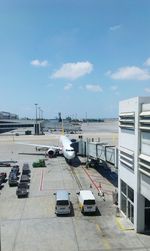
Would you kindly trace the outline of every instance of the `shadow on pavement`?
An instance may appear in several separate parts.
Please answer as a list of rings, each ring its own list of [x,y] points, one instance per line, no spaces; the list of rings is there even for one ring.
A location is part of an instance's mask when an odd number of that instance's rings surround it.
[[[115,172],[111,171],[111,169],[104,163],[100,164],[97,164],[96,167],[95,167],[98,172],[112,184],[116,187],[118,187],[118,176]]]

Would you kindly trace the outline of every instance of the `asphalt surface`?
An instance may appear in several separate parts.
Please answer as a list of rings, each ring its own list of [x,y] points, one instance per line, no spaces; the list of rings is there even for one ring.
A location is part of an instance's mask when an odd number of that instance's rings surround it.
[[[125,217],[116,214],[116,206],[113,204],[112,193],[116,190],[112,180],[116,178],[113,173],[104,169],[102,165],[97,169],[92,168],[86,169],[84,164],[79,165],[75,167],[70,167],[62,156],[55,158],[46,160],[46,168],[33,168],[31,163],[44,157],[37,155],[34,147],[15,144],[20,141],[45,144],[52,143],[58,145],[58,135],[52,135],[47,138],[47,136],[28,136],[0,137],[0,160],[17,161],[21,169],[24,162],[29,162],[31,170],[31,179],[29,193],[29,198],[18,199],[16,195],[16,187],[9,187],[8,180],[0,190],[0,207],[1,251],[42,251],[89,251],[112,250],[150,250],[150,236],[144,235],[136,234],[131,223]],[[90,189],[94,194],[98,208],[96,215],[83,215],[80,211],[76,193],[82,189]],[[70,196],[73,208],[71,216],[55,216],[55,196],[52,194],[59,189],[64,189],[71,193]],[[0,172],[6,171],[8,175],[10,171],[10,167],[0,167]],[[104,197],[98,196],[99,188],[104,192]],[[111,138],[111,133],[105,133],[104,137]],[[34,155],[20,154],[18,153],[34,153]],[[81,159],[81,164],[85,160]]]

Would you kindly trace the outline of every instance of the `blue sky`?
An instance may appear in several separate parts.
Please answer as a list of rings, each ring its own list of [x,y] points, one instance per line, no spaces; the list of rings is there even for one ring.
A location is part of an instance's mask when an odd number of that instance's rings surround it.
[[[117,117],[119,101],[136,96],[150,96],[150,0],[144,0],[44,0],[0,0],[0,91],[1,95],[0,102],[0,110],[13,112],[20,116],[35,117],[35,102],[44,112],[44,117],[49,118],[55,118],[60,111],[63,117],[70,116],[82,118],[86,116],[91,117]]]

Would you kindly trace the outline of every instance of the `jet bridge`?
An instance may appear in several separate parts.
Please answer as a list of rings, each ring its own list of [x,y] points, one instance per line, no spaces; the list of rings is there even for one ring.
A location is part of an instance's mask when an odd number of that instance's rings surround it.
[[[107,144],[108,143],[98,142],[87,142],[86,152],[86,156],[90,159],[93,159],[98,161],[102,161],[106,162],[106,163],[111,165],[117,169],[118,167],[117,153],[117,149],[116,146],[112,146]]]
[[[110,145],[108,143],[97,141],[99,142],[94,142],[94,140],[93,138],[91,142],[89,139],[86,141],[82,141],[82,139],[79,143],[79,154],[80,154],[87,157],[89,159],[99,163],[99,162],[103,162],[107,164],[110,167],[116,170],[118,169],[118,149],[116,146]]]

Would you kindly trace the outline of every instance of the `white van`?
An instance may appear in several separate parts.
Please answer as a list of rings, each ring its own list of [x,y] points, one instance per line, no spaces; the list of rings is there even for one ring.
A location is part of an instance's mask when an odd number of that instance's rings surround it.
[[[60,190],[55,193],[54,194],[56,198],[55,212],[57,215],[60,214],[70,214],[71,212],[71,205],[69,195],[71,194],[69,193],[68,192],[63,190]]]
[[[93,194],[90,190],[82,190],[78,193],[77,193],[78,195],[79,205],[81,209],[81,212],[85,213],[88,212],[96,212],[97,208],[97,207],[94,195]]]

